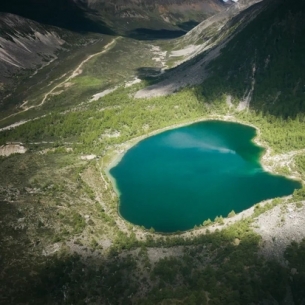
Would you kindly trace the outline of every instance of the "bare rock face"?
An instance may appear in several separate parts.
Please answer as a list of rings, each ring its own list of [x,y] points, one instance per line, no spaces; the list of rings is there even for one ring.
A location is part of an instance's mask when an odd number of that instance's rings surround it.
[[[24,70],[40,68],[56,59],[56,54],[65,42],[58,34],[70,27],[75,28],[77,24],[83,27],[82,30],[97,31],[108,29],[114,33],[133,36],[142,35],[148,29],[173,31],[179,36],[185,33],[188,26],[192,27],[204,19],[219,12],[223,11],[230,5],[236,5],[231,0],[230,4],[217,0],[137,0],[55,0],[46,0],[42,1],[32,0],[12,0],[0,4],[0,25],[0,90],[15,75]],[[62,29],[50,25],[64,25]],[[75,22],[75,20],[86,20],[86,22]],[[153,31],[153,35],[159,34]],[[30,18],[21,17],[21,15]]]
[[[49,30],[35,22],[12,14],[0,13],[0,30],[1,34],[0,39],[0,82],[5,82],[5,79],[16,73],[22,69],[31,69],[43,65],[56,58],[55,54],[65,42],[59,36],[55,31]]]
[[[0,146],[0,156],[10,156],[8,155],[19,153],[17,154],[22,154],[26,152],[26,148],[20,144],[8,144],[6,145]]]
[[[208,64],[220,55],[222,50],[230,40],[234,37],[231,30],[236,24],[229,22],[236,16],[245,10],[243,15],[239,20],[241,29],[245,26],[259,13],[263,3],[261,0],[242,0],[233,4],[228,8],[202,22],[182,37],[176,43],[176,49],[170,53],[170,57],[184,56],[184,61],[180,62],[176,69],[167,72],[166,77],[161,81],[140,90],[135,94],[134,98],[148,98],[169,95],[187,86],[192,86],[201,84],[209,75]],[[214,32],[214,40],[207,39],[203,40],[202,37],[211,30]],[[198,57],[196,61],[190,61],[191,59],[205,52],[205,56]],[[252,10],[245,11],[253,5]],[[260,4],[257,7],[253,4]],[[237,30],[232,32],[237,33]]]

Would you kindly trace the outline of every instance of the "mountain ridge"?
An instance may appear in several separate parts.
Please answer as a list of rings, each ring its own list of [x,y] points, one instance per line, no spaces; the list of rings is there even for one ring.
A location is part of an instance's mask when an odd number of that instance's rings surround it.
[[[145,0],[139,1],[108,1],[100,0],[96,1],[78,0],[72,0],[56,1],[44,0],[43,2],[34,0],[14,0],[0,4],[0,11],[16,14],[28,18],[47,24],[66,28],[70,30],[83,31],[93,31],[108,34],[113,34],[119,30],[120,34],[126,34],[131,30],[135,29],[137,25],[142,23],[146,20],[150,26],[158,26],[156,22],[158,22],[169,29],[177,22],[200,21],[206,17],[226,7],[226,5],[216,0],[191,0],[186,3],[183,1],[152,1]],[[124,27],[120,26],[120,22],[125,19],[130,20],[136,19],[138,21],[133,25],[129,25],[126,21]]]
[[[234,6],[224,12],[221,12],[202,22],[183,37],[179,38],[176,42],[175,52],[183,52],[184,48],[179,50],[179,46],[192,45],[193,47],[189,52],[185,53],[186,56],[181,63],[178,61],[178,66],[169,71],[161,77],[161,81],[142,89],[135,94],[135,98],[144,98],[171,94],[184,87],[201,84],[209,75],[208,66],[214,59],[218,57],[222,50],[230,40],[234,39],[235,35],[245,27],[249,23],[265,8],[266,4],[264,1],[252,1],[243,6]],[[212,34],[209,33],[211,29]]]

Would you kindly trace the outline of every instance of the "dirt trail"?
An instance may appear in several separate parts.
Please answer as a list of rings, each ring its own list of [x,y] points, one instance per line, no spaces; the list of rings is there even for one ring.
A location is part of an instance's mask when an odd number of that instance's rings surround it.
[[[1,119],[0,120],[1,121],[17,115],[18,114],[28,111],[28,110],[42,106],[46,101],[49,96],[58,88],[62,86],[66,83],[70,81],[74,78],[82,73],[82,66],[94,57],[98,56],[105,53],[109,51],[110,49],[120,37],[116,37],[109,43],[104,47],[102,51],[93,54],[89,56],[79,64],[77,68],[74,70],[70,76],[60,83],[58,84],[45,94],[42,100],[38,105],[34,105],[29,107],[27,107],[20,111],[12,114],[8,116]]]
[[[99,55],[106,53],[116,41],[119,38],[115,38],[109,43],[105,46],[103,50],[97,53],[91,55],[81,62],[78,67],[74,70],[70,76],[62,82],[57,85],[47,93],[45,95],[42,101],[39,105],[30,107],[38,107],[44,104],[47,99],[55,90],[71,80],[82,73],[82,69],[83,65],[93,58]]]

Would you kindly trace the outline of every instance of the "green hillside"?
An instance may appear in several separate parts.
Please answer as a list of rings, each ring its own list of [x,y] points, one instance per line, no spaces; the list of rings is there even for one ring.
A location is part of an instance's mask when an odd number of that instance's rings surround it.
[[[61,62],[42,69],[34,78],[25,81],[10,98],[17,106],[2,114],[0,120],[0,208],[0,304],[93,304],[193,305],[284,304],[296,305],[305,303],[305,187],[305,74],[303,70],[305,41],[304,34],[305,3],[295,0],[266,1],[260,13],[244,27],[235,27],[241,16],[229,20],[223,30],[233,36],[219,56],[208,65],[209,75],[202,84],[188,86],[169,95],[149,98],[134,98],[135,94],[151,82],[155,83],[199,62],[207,53],[201,53],[167,74],[167,51],[176,40],[143,40],[94,34],[83,34],[84,41],[79,40],[79,48],[70,48]],[[253,126],[257,129],[256,143],[267,149],[261,161],[265,170],[301,181],[304,187],[287,197],[268,200],[257,204],[252,208],[237,215],[234,211],[205,221],[190,231],[171,234],[160,234],[125,221],[118,213],[119,199],[107,174],[109,165],[137,141],[171,127],[183,125],[206,119],[235,121]],[[216,42],[222,32],[219,28],[216,38],[210,37],[214,31],[203,32],[201,36]],[[6,153],[17,152],[20,147],[26,149],[25,153]],[[81,36],[74,34],[73,43]],[[140,81],[139,70],[144,76]]]
[[[232,39],[223,50],[221,55],[209,66],[213,76],[203,87],[216,87],[210,92],[203,89],[202,94],[208,98],[221,93],[232,94],[235,99],[242,99],[250,89],[254,77],[255,85],[250,107],[252,109],[287,119],[288,117],[295,118],[298,114],[303,117],[305,110],[305,73],[303,68],[305,61],[304,57],[305,39],[303,34],[305,29],[304,21],[305,11],[305,5],[301,1],[271,1],[265,10],[252,22]]]

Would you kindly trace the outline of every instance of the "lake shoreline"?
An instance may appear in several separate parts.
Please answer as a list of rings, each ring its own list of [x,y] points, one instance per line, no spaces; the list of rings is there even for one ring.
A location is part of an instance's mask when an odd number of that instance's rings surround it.
[[[158,134],[163,132],[181,127],[187,126],[192,124],[207,121],[220,121],[231,122],[236,123],[254,128],[256,131],[256,135],[252,140],[255,144],[264,149],[264,153],[260,157],[259,161],[264,171],[274,175],[280,175],[276,171],[274,166],[267,164],[270,162],[274,162],[275,160],[271,155],[272,149],[268,145],[268,144],[261,141],[261,132],[260,128],[250,123],[243,121],[239,120],[235,117],[230,115],[223,115],[225,116],[217,115],[212,116],[204,118],[200,118],[193,120],[181,123],[179,123],[156,130],[149,133],[132,139],[120,144],[124,147],[120,151],[114,154],[110,161],[105,167],[105,171],[108,177],[112,180],[113,178],[110,173],[110,170],[118,164],[122,159],[127,151],[131,148],[136,145],[141,141],[147,138]],[[304,186],[305,182],[300,177],[292,175],[288,176],[289,175],[281,174],[289,179],[300,181]]]
[[[264,171],[273,175],[280,175],[275,169],[275,165],[270,165],[274,159],[271,155],[271,148],[267,144],[262,142],[260,138],[261,136],[261,132],[260,128],[250,123],[238,119],[234,116],[230,115],[212,115],[212,116],[190,120],[158,129],[151,132],[122,143],[120,149],[116,151],[112,151],[110,155],[112,155],[109,162],[103,167],[107,176],[111,181],[113,190],[119,198],[120,194],[115,180],[110,173],[110,170],[120,162],[128,150],[136,145],[141,141],[149,137],[159,134],[163,132],[181,127],[190,125],[201,122],[210,121],[219,121],[236,123],[254,128],[256,132],[254,137],[250,140],[258,146],[265,150],[259,159],[260,164]],[[198,231],[199,234],[202,234],[202,230],[207,228],[199,227],[197,230],[191,229],[179,233],[173,232],[172,233],[156,232],[158,236],[167,235],[174,236],[178,235],[179,236],[192,232]],[[292,175],[282,175],[280,176],[300,182],[303,186],[304,182],[299,177]],[[253,206],[240,212],[236,215],[250,216],[249,212],[253,210]],[[121,216],[119,212],[120,204],[119,202],[117,209],[118,216],[128,223],[130,222]],[[141,231],[148,231],[148,229],[144,230],[135,224],[131,223],[133,226],[138,228]],[[292,195],[281,197],[283,198],[288,198]],[[236,218],[230,218],[230,223]],[[207,227],[211,229],[211,226]],[[262,203],[265,201],[257,203]]]

